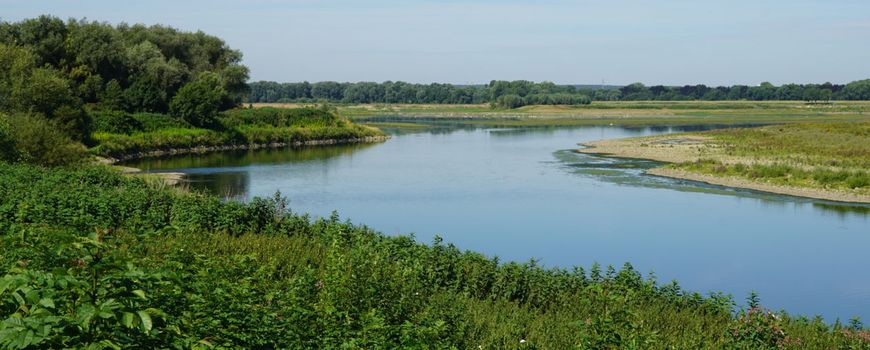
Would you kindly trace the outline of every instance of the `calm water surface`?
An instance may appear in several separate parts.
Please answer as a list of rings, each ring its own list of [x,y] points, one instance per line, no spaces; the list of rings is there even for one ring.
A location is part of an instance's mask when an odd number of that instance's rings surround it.
[[[611,159],[573,153],[578,142],[681,131],[670,128],[585,127],[581,128],[470,129],[434,129],[411,133],[394,131],[395,135],[386,143],[216,154],[143,161],[127,164],[152,171],[185,172],[191,186],[240,200],[271,195],[278,191],[290,198],[292,210],[326,217],[335,209],[342,216],[392,235],[414,233],[419,240],[429,242],[436,234],[462,248],[519,261],[537,258],[545,265],[566,267],[631,263],[641,271],[654,271],[662,283],[676,278],[685,289],[704,292],[721,291],[732,294],[741,302],[752,289],[760,293],[764,306],[812,316],[819,313],[829,320],[859,316],[870,319],[870,254],[870,206],[848,205],[725,188],[643,175],[643,169],[657,165],[653,162]]]

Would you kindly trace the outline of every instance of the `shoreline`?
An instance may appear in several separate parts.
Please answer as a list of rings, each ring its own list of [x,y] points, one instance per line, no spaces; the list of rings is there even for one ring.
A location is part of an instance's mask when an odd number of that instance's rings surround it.
[[[275,149],[289,147],[330,145],[360,143],[370,143],[383,142],[389,139],[389,135],[381,136],[370,136],[359,138],[337,139],[325,139],[301,141],[242,144],[233,144],[213,146],[202,146],[182,148],[164,149],[148,151],[128,153],[117,157],[103,156],[98,156],[98,162],[102,164],[113,165],[119,162],[138,159],[153,158],[192,154],[202,154],[225,151],[240,150]]]
[[[684,170],[661,167],[646,170],[645,174],[684,180],[701,182],[709,184],[799,197],[858,204],[870,204],[870,195],[864,195],[835,190],[779,185],[731,176],[719,176],[689,172]],[[640,144],[634,145],[622,140],[604,140],[582,143],[586,148],[574,150],[579,153],[598,155],[609,157],[641,159],[670,163],[677,163],[694,161],[701,158],[704,152],[704,146],[700,143],[706,138],[689,136],[682,139],[691,141],[686,145],[682,145],[675,147],[668,147],[665,152],[656,152],[655,148],[642,142],[650,138],[641,138],[637,140]]]

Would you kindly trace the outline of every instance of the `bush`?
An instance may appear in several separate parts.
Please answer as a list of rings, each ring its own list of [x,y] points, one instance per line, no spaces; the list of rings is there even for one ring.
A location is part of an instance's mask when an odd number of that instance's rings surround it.
[[[0,114],[0,161],[4,161],[11,162],[17,160],[19,155],[17,149],[11,126],[5,115]]]
[[[105,132],[123,134],[129,134],[143,129],[142,124],[135,118],[126,112],[114,110],[115,111],[99,111],[90,113],[93,122],[92,127],[93,131],[100,132]]]
[[[165,114],[151,113],[136,113],[131,116],[141,125],[142,131],[147,132],[157,131],[159,130],[177,128],[190,128],[193,126],[181,118]]]
[[[20,114],[11,116],[10,120],[17,150],[21,161],[48,166],[58,166],[78,163],[83,160],[86,155],[86,149],[81,143],[74,141],[63,133],[54,121],[49,120],[39,115],[28,115]]]
[[[220,118],[223,125],[229,127],[235,127],[243,125],[254,126],[289,127],[331,127],[342,126],[345,119],[327,110],[312,108],[286,109],[282,108],[257,108],[255,109],[237,109],[224,112]]]

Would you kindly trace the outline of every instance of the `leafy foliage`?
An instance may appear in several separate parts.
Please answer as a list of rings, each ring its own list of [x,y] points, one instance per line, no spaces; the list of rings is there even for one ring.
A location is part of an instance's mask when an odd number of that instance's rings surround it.
[[[18,22],[0,22],[0,112],[50,119],[50,126],[76,141],[93,146],[92,129],[130,132],[139,125],[104,124],[93,125],[90,116],[94,113],[117,111],[129,112],[166,113],[171,109],[181,118],[197,126],[211,125],[218,111],[234,108],[247,91],[248,69],[240,64],[242,54],[227,47],[222,40],[202,33],[186,33],[165,27],[122,24],[115,26],[104,23],[70,19],[67,23],[50,15]],[[108,115],[124,116],[117,113],[99,115],[105,122]],[[40,121],[33,121],[34,125],[46,125]],[[63,164],[52,161],[41,164]],[[112,122],[122,121],[113,117]]]
[[[58,132],[59,128],[54,120],[50,120],[38,115],[16,114],[8,117],[9,123],[9,133],[8,144],[14,144],[14,148],[8,149],[6,159],[10,161],[20,161],[48,166],[54,166],[74,164],[83,160],[87,154],[83,145],[71,139],[63,133]]]
[[[172,100],[170,107],[170,113],[181,118],[194,126],[201,127],[207,127],[213,125],[221,104],[222,97],[225,93],[221,87],[220,82],[217,76],[213,74],[203,74],[195,80],[183,86]]]
[[[210,196],[152,187],[142,180],[125,178],[105,168],[91,167],[69,170],[0,165],[0,232],[0,332],[1,348],[113,347],[152,348],[495,348],[499,349],[604,348],[744,348],[772,344],[787,348],[800,347],[867,349],[870,344],[860,323],[844,326],[805,321],[782,314],[741,313],[734,318],[732,298],[715,293],[707,297],[683,291],[675,283],[658,285],[653,278],[645,279],[627,263],[621,270],[593,266],[589,271],[542,268],[535,261],[502,263],[473,252],[464,252],[438,239],[426,246],[407,236],[390,237],[333,217],[315,220],[291,212],[280,195],[247,203],[225,202]]]
[[[107,112],[95,113],[94,117],[97,131],[93,136],[98,145],[90,150],[95,154],[122,158],[131,154],[166,151],[176,151],[194,148],[205,148],[210,147],[264,145],[277,143],[292,144],[297,142],[330,140],[336,142],[362,139],[368,137],[384,135],[378,130],[354,124],[332,112],[312,108],[290,109],[263,108],[265,109],[237,109],[224,112],[211,122],[210,128],[196,128],[185,121],[171,116],[139,113],[131,115],[118,112]]]

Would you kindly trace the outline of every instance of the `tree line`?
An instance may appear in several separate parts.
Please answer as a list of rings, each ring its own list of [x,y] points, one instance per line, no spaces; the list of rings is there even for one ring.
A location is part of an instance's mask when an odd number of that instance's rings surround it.
[[[586,104],[592,101],[626,101],[649,100],[671,101],[698,100],[718,101],[727,100],[749,100],[753,101],[786,100],[817,102],[835,100],[870,100],[870,79],[856,81],[846,84],[785,84],[778,87],[766,81],[756,86],[739,85],[710,87],[705,85],[666,86],[662,85],[647,86],[639,82],[620,87],[587,87],[571,85],[558,85],[551,82],[534,82],[523,80],[510,81],[494,80],[485,85],[458,85],[438,83],[426,84],[416,84],[398,81],[349,83],[329,81],[312,83],[306,82],[280,83],[269,81],[251,82],[247,101],[255,103],[294,102],[308,102],[325,101],[339,103],[477,104],[488,103],[507,108],[513,108],[528,104],[565,104],[569,105]]]
[[[167,113],[183,118],[194,125],[204,125],[219,111],[236,106],[247,92],[248,68],[241,64],[241,53],[228,47],[222,39],[199,32],[183,32],[170,27],[120,24],[116,25],[92,21],[71,19],[66,21],[49,15],[17,22],[0,22],[0,112],[7,114],[27,114],[26,120],[46,119],[75,140],[87,142],[91,125],[91,115],[96,111],[113,111]]]

